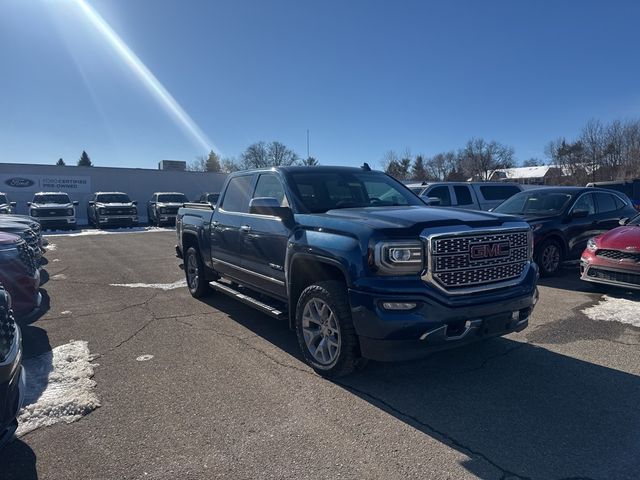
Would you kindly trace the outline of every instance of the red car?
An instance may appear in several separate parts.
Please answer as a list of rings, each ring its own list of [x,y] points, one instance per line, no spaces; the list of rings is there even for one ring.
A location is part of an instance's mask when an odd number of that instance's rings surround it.
[[[581,279],[587,281],[613,285],[640,290],[640,215],[638,215],[623,226],[618,227],[603,234],[590,239],[581,257]]]
[[[17,316],[23,316],[35,310],[40,304],[42,296],[39,292],[40,276],[35,254],[32,248],[27,245],[24,240],[15,235],[0,232],[0,282],[11,296],[13,309]]]

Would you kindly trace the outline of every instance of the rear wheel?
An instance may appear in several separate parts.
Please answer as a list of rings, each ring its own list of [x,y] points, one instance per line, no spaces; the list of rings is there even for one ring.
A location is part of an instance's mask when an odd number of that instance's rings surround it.
[[[195,298],[201,298],[210,294],[211,290],[205,277],[204,265],[197,249],[193,247],[189,247],[184,258],[184,269],[186,278],[187,286],[191,294]]]
[[[338,281],[324,281],[307,287],[302,293],[298,301],[296,311],[296,330],[299,344],[306,362],[320,375],[331,378],[335,378],[349,374],[365,365],[366,361],[360,356],[359,343],[352,321],[350,307],[347,297],[345,283]]]
[[[552,276],[557,274],[560,270],[563,259],[563,251],[558,241],[551,239],[543,242],[536,250],[535,260],[539,267],[542,276]]]

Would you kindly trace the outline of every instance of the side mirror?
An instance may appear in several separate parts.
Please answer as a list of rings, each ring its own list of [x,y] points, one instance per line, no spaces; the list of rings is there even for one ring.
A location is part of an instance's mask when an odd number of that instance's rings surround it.
[[[32,204],[32,202],[27,202],[27,206],[29,206],[29,208]]]
[[[151,200],[147,203],[149,203],[149,205],[155,205],[156,202]]]
[[[95,205],[95,202],[94,201],[90,201],[89,200],[88,205],[91,206]]]
[[[571,214],[571,218],[574,219],[584,218],[588,216],[589,215],[589,211],[585,210],[573,210]]]
[[[293,216],[292,210],[288,207],[281,207],[279,200],[273,197],[258,197],[252,199],[249,204],[249,213],[252,214],[274,216],[282,219],[283,221],[291,219]]]
[[[430,206],[438,206],[442,203],[441,202],[440,198],[436,197],[429,197],[425,199],[424,198],[425,203]]]
[[[628,224],[628,223],[630,219],[625,217],[626,218],[621,218],[619,221],[619,225],[623,226]]]
[[[73,201],[72,203],[74,206],[78,206],[79,205],[79,201]]]
[[[10,206],[13,208],[16,208],[17,206],[17,202],[10,202]]]
[[[132,201],[133,206],[134,205],[138,205],[138,201],[137,200],[133,200],[135,201]]]

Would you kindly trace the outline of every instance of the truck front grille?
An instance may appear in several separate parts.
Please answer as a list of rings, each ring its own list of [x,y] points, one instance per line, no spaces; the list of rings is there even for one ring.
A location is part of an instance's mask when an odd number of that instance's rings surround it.
[[[24,264],[28,271],[29,275],[34,275],[38,267],[36,259],[32,249],[24,242],[20,242],[17,247],[20,260]]]
[[[530,234],[529,230],[514,230],[480,234],[466,233],[451,235],[445,234],[430,238],[430,251],[427,279],[435,283],[442,288],[453,293],[457,290],[469,291],[476,288],[488,289],[494,283],[496,288],[503,286],[505,282],[514,281],[522,276],[529,264],[531,255]]]
[[[132,215],[135,213],[135,209],[130,207],[107,207],[106,210],[106,215]]]

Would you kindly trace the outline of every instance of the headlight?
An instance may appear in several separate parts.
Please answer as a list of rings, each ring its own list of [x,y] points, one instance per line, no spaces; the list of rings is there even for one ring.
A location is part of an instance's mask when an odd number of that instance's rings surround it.
[[[74,215],[74,211],[71,207],[70,209],[67,209],[67,215],[72,216]]]
[[[591,251],[595,251],[599,248],[598,247],[595,237],[591,238],[590,238],[587,243],[587,250]]]
[[[6,208],[2,208],[1,210],[0,208],[0,213],[8,213],[8,209]]]
[[[137,213],[137,209],[136,207],[132,207],[131,212],[132,214],[136,215]]]
[[[106,213],[106,209],[104,208],[100,208],[99,210],[99,214],[101,215],[105,215]]]
[[[421,272],[424,264],[424,256],[422,243],[418,241],[400,241],[396,242],[382,242],[377,245],[374,252],[374,257],[375,265],[379,270],[380,273],[390,275],[400,275],[417,274]]]
[[[30,215],[34,217],[38,216],[38,210],[34,209],[30,209]]]

